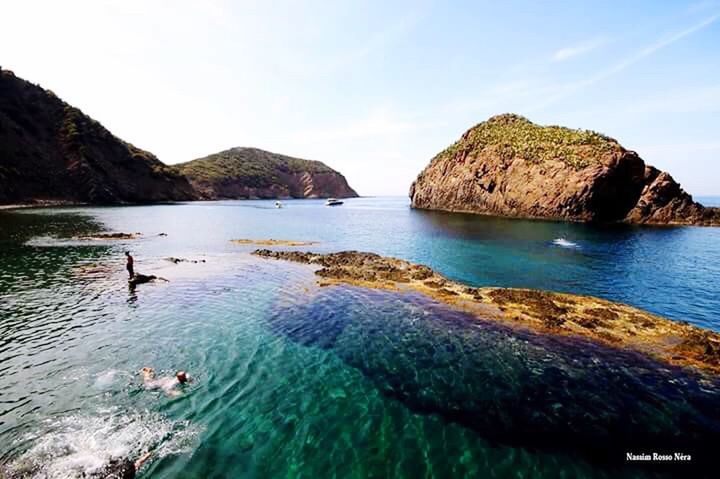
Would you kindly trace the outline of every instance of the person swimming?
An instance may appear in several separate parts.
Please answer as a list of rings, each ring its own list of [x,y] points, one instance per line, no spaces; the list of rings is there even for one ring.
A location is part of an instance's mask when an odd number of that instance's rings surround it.
[[[143,367],[140,372],[143,378],[143,382],[146,389],[160,389],[168,395],[176,396],[182,393],[176,389],[179,386],[188,383],[190,379],[189,375],[184,371],[179,371],[174,375],[176,376],[156,378],[155,369],[148,367]]]
[[[91,478],[114,479],[135,479],[138,471],[142,466],[150,457],[152,453],[148,451],[134,462],[127,458],[113,458],[99,471],[90,475]]]
[[[135,479],[138,472],[142,467],[152,456],[152,452],[148,451],[133,462],[129,457],[125,456],[110,458],[106,463],[96,470],[80,472],[79,471],[71,477],[80,477],[88,479]],[[0,479],[21,479],[29,477],[50,477],[43,473],[42,463],[34,462],[30,462],[22,466],[22,469],[16,470],[9,468],[4,465],[0,464]]]

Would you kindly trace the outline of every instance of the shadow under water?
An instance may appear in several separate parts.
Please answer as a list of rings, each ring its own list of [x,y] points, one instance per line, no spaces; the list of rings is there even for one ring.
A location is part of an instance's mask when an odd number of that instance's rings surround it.
[[[593,463],[614,469],[638,466],[644,470],[698,472],[709,468],[720,433],[720,381],[662,364],[637,353],[610,348],[580,338],[543,335],[480,320],[418,294],[397,293],[346,286],[326,287],[309,301],[281,309],[270,318],[270,328],[297,343],[329,350],[370,379],[384,394],[398,399],[413,411],[437,415],[471,429],[490,441],[533,450],[578,454]],[[691,462],[627,464],[626,454],[653,454],[683,453],[692,456]]]

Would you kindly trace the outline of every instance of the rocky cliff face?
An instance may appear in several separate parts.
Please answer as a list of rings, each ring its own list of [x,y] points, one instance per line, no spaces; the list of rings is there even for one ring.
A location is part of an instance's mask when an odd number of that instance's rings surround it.
[[[124,203],[187,200],[197,197],[186,178],[161,162],[153,155],[117,138],[99,123],[85,115],[78,109],[65,103],[51,92],[17,77],[10,71],[0,69],[0,203],[51,201],[94,203]]]
[[[178,165],[178,169],[188,177],[195,188],[204,199],[273,198],[299,198],[356,197],[357,193],[349,186],[344,176],[320,162],[300,159],[252,148],[233,148],[219,153]]]
[[[626,150],[614,140],[598,133],[553,126],[539,126],[518,115],[505,114],[494,117],[470,129],[454,144],[434,157],[411,186],[410,195],[413,207],[514,217],[558,219],[576,221],[621,222],[648,224],[720,225],[720,210],[707,208],[694,201],[669,174],[646,165],[635,152]]]

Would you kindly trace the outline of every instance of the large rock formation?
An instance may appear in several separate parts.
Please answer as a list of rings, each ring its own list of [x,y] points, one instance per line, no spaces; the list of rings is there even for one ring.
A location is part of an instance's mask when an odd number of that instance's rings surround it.
[[[320,162],[300,159],[252,148],[237,147],[182,164],[176,165],[182,173],[186,174],[198,192],[206,199],[269,198],[301,198],[356,197],[357,193],[349,186],[344,176]]]
[[[51,92],[17,77],[10,71],[0,69],[0,203],[61,202],[105,203],[127,203],[184,200],[194,199],[196,195],[186,178],[161,162],[153,155],[117,138],[99,123],[63,101]]]
[[[518,115],[505,114],[494,117],[470,129],[455,143],[434,157],[411,186],[410,195],[413,208],[432,209],[513,217],[558,219],[574,221],[625,222],[648,224],[720,225],[720,209],[704,207],[692,199],[669,174],[647,165],[635,152],[627,150],[614,140],[598,133],[555,126],[539,126]]]

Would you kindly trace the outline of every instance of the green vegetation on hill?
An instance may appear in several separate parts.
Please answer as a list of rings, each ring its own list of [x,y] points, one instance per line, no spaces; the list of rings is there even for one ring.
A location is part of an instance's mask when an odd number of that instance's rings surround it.
[[[501,114],[475,126],[466,132],[461,139],[439,154],[439,157],[453,156],[460,151],[470,151],[477,152],[492,146],[504,159],[521,158],[529,162],[538,163],[549,160],[561,160],[577,169],[589,166],[604,154],[623,150],[617,141],[599,133],[587,130],[578,130],[557,126],[540,126],[519,115],[513,114]]]
[[[84,114],[81,110],[66,103],[50,91],[17,77],[10,71],[0,69],[0,203],[20,203],[40,201],[97,203],[110,204],[186,200],[191,200],[197,197],[187,178],[158,160],[155,156],[116,137],[95,120]]]
[[[176,165],[180,172],[197,181],[212,182],[225,179],[232,179],[250,187],[261,188],[282,182],[277,174],[284,173],[290,174],[303,172],[316,173],[335,173],[332,169],[318,161],[300,159],[273,153],[254,148],[243,148],[239,147],[227,150],[185,163]]]

